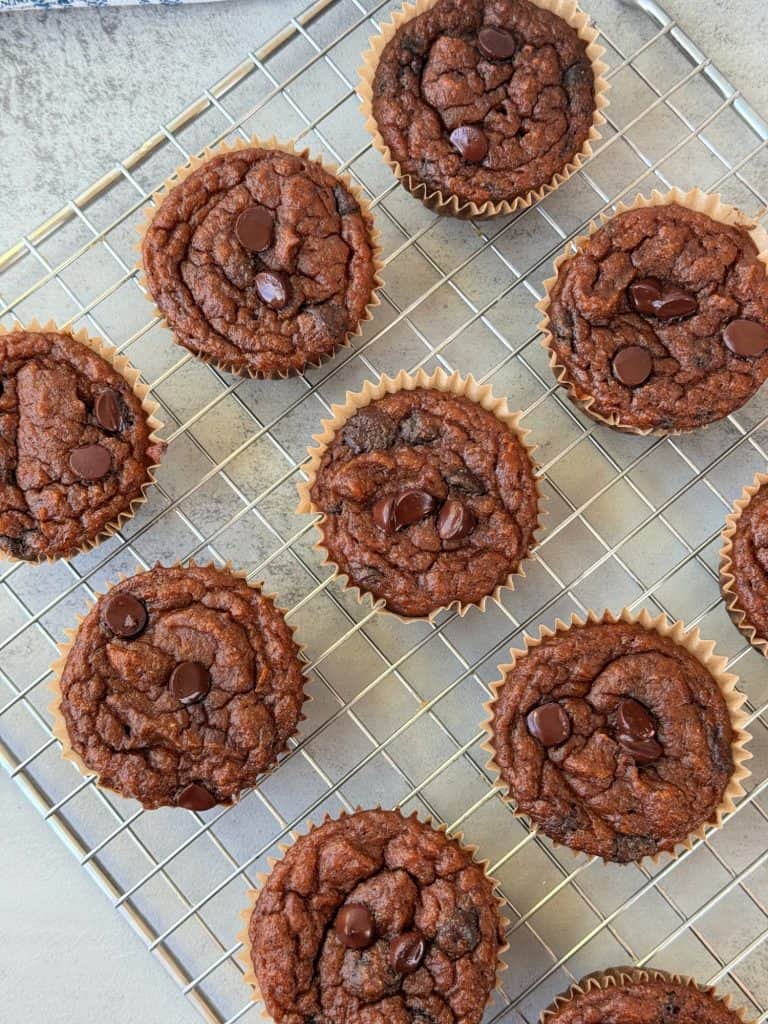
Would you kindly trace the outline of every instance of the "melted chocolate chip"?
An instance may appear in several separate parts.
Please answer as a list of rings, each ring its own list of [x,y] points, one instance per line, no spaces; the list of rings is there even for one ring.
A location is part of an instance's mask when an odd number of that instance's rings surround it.
[[[622,383],[629,387],[637,387],[644,383],[652,373],[653,365],[650,353],[643,346],[629,346],[618,351],[613,359],[612,367],[615,377]]]
[[[655,278],[642,278],[632,283],[629,288],[630,301],[636,311],[645,315],[654,315],[653,303],[661,298],[662,290],[661,282]]]
[[[394,509],[396,498],[393,494],[389,496],[380,499],[372,506],[372,517],[377,527],[387,532],[394,532],[395,527],[394,522]]]
[[[623,698],[618,703],[616,710],[616,726],[620,733],[634,740],[644,740],[654,737],[656,729],[654,719],[643,704],[631,698]]]
[[[467,162],[478,163],[484,159],[488,151],[488,141],[483,131],[475,126],[471,125],[456,127],[451,133],[450,140],[454,147]]]
[[[407,975],[414,973],[418,968],[425,954],[426,944],[420,933],[416,932],[407,932],[394,937],[389,942],[389,956],[392,967],[400,974]]]
[[[176,802],[179,807],[194,811],[204,811],[210,809],[216,805],[217,801],[209,791],[204,787],[196,783],[191,783],[182,789],[176,796]]]
[[[111,466],[111,456],[108,450],[99,444],[92,444],[74,449],[69,455],[69,463],[73,472],[82,479],[89,480],[95,480],[100,479],[109,473]]]
[[[94,416],[98,424],[105,430],[113,433],[120,431],[122,424],[122,414],[120,398],[117,392],[112,389],[105,389],[98,397],[94,405]]]
[[[642,765],[648,764],[658,759],[663,754],[663,748],[659,742],[653,738],[645,739],[635,739],[630,736],[619,735],[618,740],[621,747],[626,753],[633,757],[637,764]]]
[[[400,423],[399,428],[400,436],[406,444],[417,445],[428,443],[437,439],[440,435],[441,424],[439,418],[423,410],[415,408]]]
[[[333,191],[337,209],[340,216],[344,216],[350,214],[359,212],[360,209],[359,204],[352,194],[342,185],[339,184],[334,187]]]
[[[375,407],[368,407],[359,411],[346,423],[341,434],[343,442],[355,455],[376,450],[384,450],[390,447],[396,436],[397,426],[394,420],[384,411]]]
[[[653,314],[659,319],[673,319],[690,316],[698,311],[698,304],[696,298],[683,290],[675,287],[669,287],[664,289],[660,297],[652,302]]]
[[[450,499],[445,502],[438,515],[437,524],[438,535],[444,540],[454,540],[466,537],[474,530],[477,521],[474,513],[466,504],[454,499]]]
[[[196,702],[204,698],[210,690],[211,680],[209,671],[200,662],[188,661],[180,662],[174,669],[169,679],[169,688],[172,694],[184,705]]]
[[[480,940],[480,934],[478,914],[474,908],[465,909],[457,906],[449,919],[438,927],[435,938],[437,944],[447,956],[453,959],[457,959],[470,953],[478,944]]]
[[[728,349],[735,354],[743,357],[758,356],[763,354],[768,347],[768,328],[757,322],[744,319],[737,319],[729,323],[723,331],[723,340]]]
[[[559,745],[566,741],[571,734],[571,720],[564,708],[558,702],[548,702],[533,709],[526,718],[527,730],[546,747]]]
[[[394,509],[395,526],[398,529],[418,522],[433,512],[437,504],[435,498],[427,492],[419,489],[412,489],[401,493],[396,499]]]
[[[350,903],[341,908],[336,918],[335,927],[336,934],[340,940],[347,948],[359,950],[364,949],[371,945],[374,940],[374,921],[367,907],[361,904]]]
[[[478,33],[478,47],[483,55],[492,60],[505,60],[513,56],[517,48],[516,39],[511,32],[491,26],[483,26]]]
[[[148,614],[144,603],[132,595],[125,593],[116,593],[106,597],[103,605],[101,614],[104,622],[113,634],[123,639],[131,639],[140,634],[146,626],[148,619]]]
[[[451,490],[462,492],[469,495],[476,495],[485,493],[483,484],[470,472],[464,469],[460,469],[446,475],[445,479],[448,486]]]
[[[251,252],[261,252],[269,248],[273,238],[274,218],[272,212],[262,205],[254,205],[241,212],[237,219],[235,227],[235,234],[242,247]]]
[[[284,308],[288,301],[289,283],[286,275],[278,271],[262,271],[255,275],[254,283],[257,293],[262,302],[270,308],[276,310]]]

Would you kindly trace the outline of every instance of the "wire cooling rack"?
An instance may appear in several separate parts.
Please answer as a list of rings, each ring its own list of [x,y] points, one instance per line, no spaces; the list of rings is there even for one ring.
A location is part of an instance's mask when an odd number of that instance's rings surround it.
[[[236,957],[245,894],[280,843],[324,813],[378,804],[419,810],[463,833],[489,860],[510,916],[508,967],[486,1020],[534,1020],[551,997],[585,972],[618,963],[661,966],[717,984],[759,1021],[768,1019],[768,753],[766,665],[731,626],[719,597],[716,568],[720,528],[733,499],[767,461],[768,390],[712,429],[669,439],[626,437],[589,421],[556,390],[537,337],[535,304],[554,255],[597,214],[642,189],[701,185],[754,214],[765,204],[768,128],[656,3],[594,0],[586,5],[603,31],[612,87],[609,123],[593,158],[557,192],[518,216],[474,224],[437,218],[399,188],[368,142],[353,89],[365,41],[393,5],[362,0],[319,0],[106,175],[0,258],[0,319],[56,318],[100,333],[129,354],[163,407],[169,449],[149,502],[119,536],[66,564],[0,566],[0,758],[32,802],[209,1022],[257,1021]],[[558,615],[624,605],[663,610],[717,640],[749,697],[754,772],[747,794],[721,831],[660,868],[608,867],[535,838],[493,791],[479,746],[482,703],[511,642]],[[120,572],[188,557],[232,561],[277,593],[309,651],[312,701],[299,739],[278,769],[235,807],[201,814],[150,811],[98,789],[62,760],[50,730],[48,669],[64,627]],[[525,580],[499,607],[408,627],[359,604],[329,578],[313,545],[313,522],[293,514],[307,441],[332,403],[377,374],[422,366],[471,371],[525,412],[545,478],[549,527]],[[302,141],[352,174],[373,201],[386,252],[384,301],[364,335],[323,367],[284,382],[239,380],[203,365],[175,346],[144,303],[134,267],[134,227],[151,191],[191,154],[223,138],[275,133]]]

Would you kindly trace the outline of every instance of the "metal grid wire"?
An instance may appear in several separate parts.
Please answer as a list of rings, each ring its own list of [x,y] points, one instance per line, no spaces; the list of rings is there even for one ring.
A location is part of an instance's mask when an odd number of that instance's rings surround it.
[[[235,959],[245,894],[280,843],[326,813],[378,804],[423,812],[463,833],[487,857],[510,916],[508,968],[485,1020],[534,1020],[551,997],[585,972],[617,963],[662,966],[717,984],[759,1021],[768,1020],[768,748],[764,662],[731,627],[719,596],[716,566],[721,524],[734,498],[767,460],[768,392],[710,430],[668,439],[625,437],[589,421],[556,390],[537,337],[535,305],[555,254],[596,215],[642,189],[702,186],[755,213],[767,202],[759,185],[768,167],[768,129],[653,0],[594,0],[586,5],[603,31],[613,88],[604,139],[579,173],[536,207],[507,219],[471,224],[436,218],[396,185],[363,130],[353,89],[365,41],[394,4],[361,0],[319,0],[104,177],[0,258],[0,318],[53,318],[98,332],[131,356],[162,405],[170,447],[149,502],[121,533],[86,555],[49,566],[5,565],[0,572],[0,758],[27,795],[208,1021],[258,1020]],[[721,831],[657,868],[605,866],[536,838],[493,791],[480,748],[481,704],[511,642],[559,615],[625,605],[666,611],[718,641],[749,698],[754,773],[746,795]],[[63,761],[50,730],[48,668],[63,630],[116,573],[191,557],[233,562],[276,593],[309,650],[312,702],[300,736],[281,765],[235,807],[198,814],[143,809],[99,789]],[[313,546],[313,522],[293,513],[307,440],[334,401],[378,373],[421,367],[471,371],[522,410],[536,442],[548,503],[547,531],[524,583],[487,612],[406,626],[359,604],[329,579]],[[189,155],[221,139],[275,132],[304,142],[352,174],[374,205],[386,252],[384,301],[362,338],[322,367],[285,382],[238,380],[201,364],[173,344],[142,298],[134,265],[134,226],[151,192]]]

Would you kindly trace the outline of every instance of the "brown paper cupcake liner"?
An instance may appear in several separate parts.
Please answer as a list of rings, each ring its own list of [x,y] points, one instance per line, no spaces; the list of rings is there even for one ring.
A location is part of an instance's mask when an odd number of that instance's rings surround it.
[[[67,641],[57,644],[59,656],[50,667],[52,675],[48,689],[54,697],[47,710],[53,717],[51,732],[61,745],[61,757],[76,766],[81,775],[87,778],[93,777],[96,785],[125,799],[124,795],[117,790],[102,783],[97,774],[72,747],[65,719],[61,711],[62,692],[61,679],[69,655],[80,627],[86,616],[103,596],[114,586],[125,580],[149,571],[139,565],[133,574],[118,573],[115,583],[108,582],[104,592],[95,592],[95,599],[87,602],[87,613],[76,615],[76,627],[63,629]],[[286,611],[277,604],[276,595],[263,593],[263,582],[250,582],[246,570],[235,570],[228,560],[222,567],[213,563],[198,563],[193,560],[173,563],[172,568],[212,568],[224,575],[244,580],[250,588],[259,592],[285,619]],[[303,667],[304,691],[308,680],[306,669],[308,662],[305,654],[306,646],[296,640],[296,627],[288,625],[292,638],[298,649],[297,656]],[[275,765],[263,775],[268,775],[279,763],[279,759],[288,751],[290,739],[297,735],[301,722],[305,721],[306,715],[301,710],[294,731],[286,738],[286,742],[276,756]],[[313,699],[304,692],[303,706]],[[232,804],[238,803],[244,794],[240,793],[232,800]],[[214,807],[219,810],[230,805],[218,804]],[[158,561],[152,568],[164,567]]]
[[[526,443],[531,430],[521,427],[522,412],[510,412],[507,399],[494,396],[490,385],[479,383],[471,374],[463,378],[457,371],[449,374],[440,367],[430,375],[422,368],[413,376],[402,369],[394,379],[384,374],[377,383],[366,381],[360,393],[347,392],[345,403],[331,406],[332,419],[321,421],[322,432],[313,436],[316,445],[307,448],[309,462],[303,467],[308,479],[298,484],[299,502],[295,512],[299,514],[316,514],[320,512],[311,499],[311,491],[325,451],[343,425],[360,409],[388,394],[404,390],[427,388],[466,397],[493,414],[515,434],[528,454],[534,473],[537,467],[533,456],[537,446]],[[504,589],[515,590],[515,578],[525,578],[524,563],[531,555],[537,545],[542,528],[544,498],[539,477],[535,477],[539,515],[531,547],[514,572],[490,593],[477,602],[465,604],[457,600],[447,605],[436,608],[428,616],[410,617],[395,613],[385,607],[382,599],[375,600],[372,594],[349,582],[349,578],[330,558],[325,548],[321,517],[315,524],[320,538],[314,548],[326,554],[322,564],[332,566],[336,578],[342,579],[344,590],[354,592],[359,603],[369,602],[372,607],[405,623],[432,622],[444,610],[455,610],[461,618],[474,606],[484,611],[489,598],[499,603]]]
[[[743,1008],[732,1005],[731,995],[718,993],[714,987],[701,984],[692,977],[652,968],[637,968],[628,966],[610,968],[587,975],[553,1000],[551,1004],[542,1011],[538,1024],[546,1024],[568,1003],[594,989],[620,988],[626,985],[659,981],[697,989],[715,998],[744,1022],[746,1018]]]
[[[249,931],[250,920],[260,893],[267,881],[269,873],[259,872],[257,876],[258,885],[247,892],[248,904],[239,915],[244,925],[236,939],[242,944],[236,958],[244,967],[243,981],[252,988],[252,1001],[264,1001],[254,969]],[[500,887],[498,881],[488,873],[489,863],[488,859],[478,860],[476,856],[478,849],[477,845],[465,843],[463,831],[450,836],[461,851],[469,856],[473,863],[482,868],[484,875],[494,887],[502,930],[506,934],[510,923],[503,913],[504,901],[498,894]],[[422,819],[416,811],[404,816],[399,808],[392,808],[403,820],[414,818],[421,823],[447,835],[448,831],[446,824],[435,824],[431,816]],[[497,952],[496,989],[501,987],[501,975],[508,967],[502,956],[511,948],[505,940]],[[271,857],[267,858],[270,873],[300,836],[291,831],[293,843],[278,844],[282,857],[278,858]],[[353,812],[342,811],[337,818],[329,814],[324,815],[321,825],[333,820],[339,820],[364,810],[383,810],[380,804],[372,808],[364,808],[357,806]],[[320,827],[308,819],[306,831],[301,835],[309,835]],[[273,1020],[264,1006],[260,1015],[266,1020]]]
[[[150,398],[150,387],[141,380],[140,372],[132,366],[127,357],[119,353],[116,347],[106,342],[100,337],[91,335],[83,328],[77,331],[60,327],[51,319],[42,325],[34,318],[28,323],[14,322],[9,329],[0,324],[0,337],[19,331],[30,333],[57,333],[69,336],[103,358],[118,374],[124,378],[141,404],[149,431],[149,445],[165,448],[166,442],[158,436],[164,425],[156,416],[160,405]],[[123,528],[126,522],[135,516],[140,506],[147,501],[148,491],[156,481],[155,473],[161,463],[157,462],[148,465],[146,479],[141,488],[141,494],[133,499],[114,521],[106,525],[96,536],[73,548],[65,554],[38,559],[37,563],[15,557],[0,549],[0,561],[20,562],[27,564],[51,563],[90,551]]]
[[[586,54],[591,62],[595,84],[595,110],[588,137],[581,149],[549,182],[519,197],[498,202],[486,201],[480,204],[460,200],[456,195],[443,193],[438,189],[431,191],[425,184],[402,172],[401,166],[393,157],[380,132],[372,110],[374,77],[383,49],[403,24],[433,7],[438,0],[416,0],[404,4],[401,9],[393,13],[392,21],[381,25],[379,34],[368,39],[370,47],[363,55],[363,64],[359,71],[358,93],[366,128],[372,137],[374,148],[381,154],[401,185],[428,208],[440,214],[464,219],[485,218],[510,214],[530,206],[555,190],[576,172],[582,164],[592,156],[592,144],[601,138],[600,128],[606,121],[604,112],[608,105],[609,84],[605,76],[609,66],[602,60],[606,48],[598,44],[599,30],[589,25],[589,16],[580,9],[576,0],[531,0],[537,7],[552,12],[577,31],[578,37],[587,43]]]
[[[736,802],[745,792],[742,782],[752,774],[743,764],[753,756],[745,747],[751,738],[747,730],[748,718],[742,707],[747,698],[735,688],[739,678],[726,671],[728,658],[714,654],[715,643],[701,639],[698,627],[688,631],[681,620],[672,622],[662,613],[654,617],[644,608],[635,613],[625,607],[617,614],[607,610],[600,614],[590,610],[585,619],[573,613],[568,623],[557,618],[553,629],[541,624],[538,637],[524,635],[525,648],[510,649],[512,661],[498,666],[500,678],[490,685],[491,699],[483,705],[487,718],[481,723],[485,738],[480,747],[490,756],[486,767],[495,779],[495,787],[514,811],[515,816],[529,823],[533,832],[547,835],[525,813],[517,810],[513,794],[502,778],[501,770],[495,760],[493,725],[494,709],[508,672],[513,670],[518,661],[546,639],[589,624],[616,623],[638,624],[648,631],[669,639],[685,649],[703,665],[718,684],[728,709],[733,732],[731,751],[734,769],[720,803],[709,820],[703,823],[684,840],[671,849],[641,858],[636,864],[648,859],[657,865],[665,854],[676,859],[682,849],[690,850],[695,840],[703,840],[708,832],[721,827],[725,816],[734,810]],[[559,847],[565,846],[548,836],[550,842]],[[582,852],[566,846],[575,856]]]
[[[654,189],[648,198],[638,194],[630,204],[616,203],[615,213],[600,213],[599,222],[591,221],[585,234],[574,238],[553,263],[554,275],[544,281],[544,296],[535,306],[543,314],[538,326],[542,334],[541,344],[548,353],[550,367],[558,383],[565,388],[570,399],[594,420],[623,432],[644,436],[666,436],[684,433],[678,430],[669,431],[637,427],[623,423],[617,414],[605,418],[593,410],[594,398],[570,379],[566,368],[558,363],[554,348],[549,312],[551,304],[551,291],[557,280],[561,266],[572,258],[590,236],[616,216],[630,210],[655,206],[681,205],[727,225],[741,227],[747,231],[757,246],[759,259],[764,263],[768,273],[768,231],[760,224],[735,207],[723,203],[720,194],[704,192],[698,188],[685,192],[675,187],[664,194]],[[705,424],[700,430],[711,425]]]
[[[762,655],[768,658],[768,637],[760,637],[755,627],[750,624],[746,612],[738,605],[738,596],[735,589],[735,578],[732,571],[732,558],[733,540],[740,517],[758,491],[768,483],[768,473],[757,473],[751,485],[745,487],[740,498],[735,503],[733,509],[726,519],[721,538],[723,543],[720,552],[720,585],[726,608],[735,626]]]
[[[140,238],[135,247],[139,255],[136,265],[144,297],[151,305],[157,318],[171,333],[176,344],[195,358],[222,371],[254,379],[284,379],[297,375],[298,371],[287,371],[267,373],[234,366],[200,353],[193,353],[179,342],[175,332],[156,305],[151,292],[143,264],[142,248],[145,235],[159,207],[173,189],[213,158],[245,149],[256,148],[284,152],[316,163],[343,184],[356,199],[367,226],[373,261],[373,286],[363,314],[354,330],[350,331],[334,350],[316,360],[309,360],[305,368],[317,367],[331,358],[341,349],[350,345],[352,338],[362,336],[364,324],[373,318],[375,308],[381,304],[380,292],[384,285],[382,276],[383,262],[380,236],[370,204],[360,188],[348,175],[340,174],[334,165],[312,156],[308,148],[300,150],[290,141],[282,141],[273,136],[265,140],[252,136],[248,141],[238,138],[233,143],[222,142],[213,147],[205,147],[201,156],[192,156],[187,163],[177,169],[151,196],[151,204],[143,209],[144,220],[136,228]]]

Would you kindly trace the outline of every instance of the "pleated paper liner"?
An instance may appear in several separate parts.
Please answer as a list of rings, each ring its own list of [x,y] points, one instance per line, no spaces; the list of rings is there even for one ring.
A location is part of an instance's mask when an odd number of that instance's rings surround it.
[[[550,1024],[565,1007],[596,989],[607,990],[613,988],[619,989],[639,984],[657,981],[695,989],[710,996],[732,1013],[742,1022],[747,1021],[744,1009],[732,1005],[731,996],[726,994],[720,995],[714,987],[701,984],[691,977],[677,974],[653,968],[636,968],[628,966],[610,968],[592,973],[571,986],[568,991],[557,996],[551,1004],[542,1011],[538,1024]]]
[[[543,334],[541,344],[549,354],[549,364],[559,384],[566,389],[569,398],[594,420],[623,432],[644,436],[665,436],[683,433],[683,431],[640,428],[623,422],[617,413],[606,417],[593,410],[594,398],[569,378],[567,369],[558,363],[556,353],[552,345],[553,339],[549,314],[551,303],[551,291],[557,281],[560,270],[596,231],[617,216],[630,210],[660,206],[678,205],[706,215],[718,222],[746,230],[758,248],[758,257],[768,270],[768,232],[764,227],[735,207],[722,203],[720,194],[707,193],[697,188],[687,192],[674,188],[664,194],[654,189],[649,198],[638,194],[630,204],[616,203],[616,214],[600,213],[600,222],[591,221],[586,234],[576,237],[555,260],[553,265],[554,275],[544,281],[544,296],[535,306],[543,315],[538,327]]]
[[[363,324],[373,319],[375,308],[381,304],[379,293],[384,283],[381,275],[383,264],[380,237],[370,205],[360,189],[348,175],[339,174],[335,166],[311,155],[308,147],[299,151],[291,141],[279,141],[274,135],[265,141],[254,136],[248,141],[238,139],[232,143],[222,142],[214,147],[205,147],[202,157],[192,156],[186,164],[176,170],[151,197],[152,204],[144,208],[144,221],[137,226],[139,241],[136,248],[140,256],[136,266],[140,273],[139,280],[147,300],[164,326],[173,334],[175,343],[202,361],[223,371],[246,377],[261,379],[287,378],[314,366],[318,366],[334,356],[341,348],[349,346],[352,338],[362,336]],[[266,373],[220,361],[186,346],[177,335],[175,329],[155,303],[143,263],[143,245],[146,234],[161,205],[174,189],[212,159],[231,153],[254,148],[267,151],[271,150],[299,157],[317,165],[345,186],[359,204],[372,254],[373,282],[370,295],[363,314],[355,328],[349,331],[338,346],[314,361],[309,360],[300,369],[270,373]]]
[[[138,401],[145,416],[148,433],[147,448],[165,449],[165,442],[157,435],[164,425],[156,416],[160,405],[151,399],[149,386],[141,380],[140,372],[131,365],[128,358],[98,336],[90,336],[84,328],[76,331],[59,327],[52,319],[42,325],[34,319],[27,324],[15,322],[9,329],[0,324],[0,339],[15,332],[38,333],[53,333],[68,336],[99,356],[126,381]],[[147,465],[146,479],[141,486],[140,494],[130,500],[114,520],[106,524],[96,535],[73,547],[61,555],[41,557],[35,560],[20,559],[0,549],[0,561],[23,562],[30,564],[51,563],[62,559],[71,558],[82,552],[88,552],[121,529],[127,521],[134,517],[140,506],[146,502],[148,489],[155,483],[155,472],[161,464],[157,461]]]
[[[493,724],[494,709],[508,673],[514,669],[518,661],[548,638],[591,624],[610,623],[638,624],[648,631],[669,639],[687,651],[703,665],[718,685],[728,709],[733,732],[731,752],[734,769],[720,803],[709,820],[703,823],[685,839],[670,849],[640,858],[639,863],[647,859],[658,865],[664,854],[676,859],[682,849],[691,849],[695,839],[704,839],[708,832],[721,827],[724,816],[733,812],[736,802],[745,792],[742,783],[751,773],[743,764],[753,756],[745,747],[751,738],[746,729],[748,719],[742,708],[746,698],[736,687],[738,677],[726,671],[727,658],[714,654],[714,642],[702,640],[698,628],[687,631],[681,620],[670,622],[663,613],[653,617],[645,608],[634,614],[626,607],[617,614],[607,610],[599,615],[591,609],[585,620],[574,613],[568,623],[557,618],[554,628],[540,625],[538,637],[524,636],[524,649],[510,649],[512,660],[498,667],[500,678],[489,686],[493,697],[483,706],[488,718],[481,724],[486,737],[481,747],[489,756],[488,769],[495,778],[495,785],[517,816],[529,822],[533,831],[543,834],[556,846],[565,846],[549,836],[523,812],[516,809],[514,797],[502,777],[501,770],[495,760]],[[581,851],[568,847],[575,856]]]
[[[62,695],[61,680],[68,658],[82,623],[101,598],[122,582],[150,571],[138,566],[132,577],[120,572],[115,583],[108,583],[104,593],[95,592],[95,601],[87,601],[87,614],[76,616],[76,628],[64,629],[67,641],[57,644],[59,656],[49,669],[53,674],[48,688],[54,699],[48,708],[53,718],[51,732],[61,744],[61,756],[75,765],[84,778],[94,777],[98,786],[126,799],[133,799],[118,790],[104,784],[93,769],[88,766],[83,758],[72,746],[65,719],[61,710]],[[275,595],[263,593],[261,582],[248,582],[246,570],[233,570],[232,562],[226,562],[224,566],[219,566],[212,562],[203,564],[190,560],[185,563],[177,562],[172,565],[172,569],[186,569],[190,568],[213,569],[223,576],[244,581],[249,588],[260,594],[282,617],[289,629],[297,658],[300,663],[304,689],[307,683],[305,646],[297,642],[295,636],[296,628],[287,623],[285,610],[277,604]],[[288,751],[290,739],[298,733],[300,725],[306,717],[301,709],[295,727],[275,757],[273,764],[259,778],[264,778],[279,765],[279,758]],[[234,795],[230,804],[216,804],[215,809],[221,809],[239,802],[246,790]],[[302,705],[312,699],[304,691]],[[164,568],[158,561],[151,569]]]
[[[757,473],[751,485],[745,487],[740,498],[735,502],[732,512],[727,516],[725,526],[721,536],[723,543],[720,553],[720,585],[726,608],[734,624],[747,639],[763,656],[768,657],[768,637],[762,637],[750,622],[746,611],[739,606],[739,601],[735,586],[735,579],[732,569],[733,540],[742,514],[757,493],[768,484],[768,473]]]
[[[414,376],[402,370],[394,379],[384,374],[377,383],[366,381],[360,393],[347,392],[345,404],[331,406],[332,419],[321,421],[322,432],[312,436],[316,444],[308,449],[309,462],[303,467],[308,479],[298,484],[299,502],[296,510],[297,514],[317,514],[321,511],[312,502],[311,491],[325,451],[342,427],[357,411],[386,395],[403,390],[430,389],[465,397],[490,412],[516,436],[527,453],[534,476],[537,496],[538,518],[531,545],[514,572],[510,573],[506,580],[478,602],[465,604],[457,600],[432,610],[428,616],[405,616],[388,610],[381,599],[375,600],[371,593],[349,582],[348,576],[330,558],[324,546],[323,518],[315,524],[320,536],[314,548],[326,554],[323,564],[333,566],[335,576],[343,581],[345,590],[353,591],[361,604],[367,601],[381,612],[407,623],[422,621],[431,622],[444,610],[455,610],[462,618],[473,606],[484,612],[488,598],[500,603],[503,589],[515,590],[515,578],[525,578],[523,564],[536,547],[541,529],[543,496],[539,478],[535,476],[536,464],[533,458],[536,446],[528,444],[526,440],[531,431],[520,426],[522,412],[510,412],[507,399],[494,396],[490,385],[478,383],[472,375],[463,378],[457,371],[449,374],[441,368],[430,375],[422,368]]]
[[[318,827],[310,820],[307,824],[307,831],[301,835],[291,832],[292,843],[279,844],[280,858],[268,858],[269,872],[257,874],[258,887],[248,890],[248,905],[240,914],[244,927],[237,937],[242,946],[236,957],[244,968],[244,981],[252,988],[252,1000],[265,1003],[254,968],[250,935],[250,922],[259,896],[276,864],[280,862],[296,842],[332,821],[342,820],[353,815],[343,810],[337,819],[327,813]],[[501,913],[505,903],[498,894],[500,890],[498,881],[488,874],[489,860],[477,860],[477,846],[465,843],[463,833],[458,833],[449,837],[453,843],[472,863],[481,868],[485,877],[493,888],[499,914],[500,935],[505,935],[510,922]],[[399,808],[393,808],[394,812],[404,821],[413,819],[439,832],[447,834],[447,825],[435,825],[430,816],[422,820],[416,811],[404,816]],[[502,957],[509,950],[509,943],[504,939],[500,943],[497,955],[496,988],[500,990],[500,975],[509,967]],[[372,810],[380,811],[385,809],[378,805],[373,808],[356,807],[354,814]],[[273,1020],[264,1004],[261,1015],[265,1020]],[[489,992],[488,1001],[492,998]]]
[[[582,147],[548,183],[515,198],[496,202],[488,200],[480,204],[460,199],[455,195],[434,190],[403,171],[384,141],[373,113],[373,86],[376,70],[384,49],[402,25],[429,10],[439,0],[417,0],[405,4],[393,14],[392,21],[381,25],[379,34],[369,39],[370,48],[363,54],[363,64],[359,71],[358,93],[366,128],[372,136],[374,148],[382,154],[388,166],[403,187],[430,209],[438,213],[463,219],[486,218],[510,214],[530,206],[555,190],[576,172],[592,154],[592,144],[601,138],[600,128],[606,121],[604,112],[608,105],[608,84],[605,74],[609,68],[602,59],[606,49],[598,44],[599,31],[589,24],[589,16],[579,8],[576,0],[531,0],[538,7],[552,12],[576,30],[580,39],[586,42],[586,55],[591,62],[595,85],[595,111],[587,139]]]

